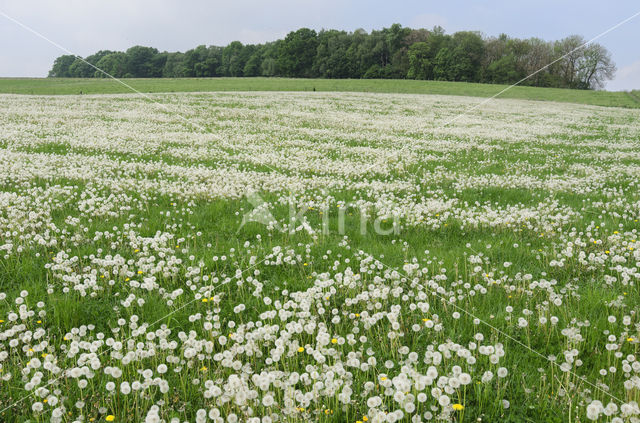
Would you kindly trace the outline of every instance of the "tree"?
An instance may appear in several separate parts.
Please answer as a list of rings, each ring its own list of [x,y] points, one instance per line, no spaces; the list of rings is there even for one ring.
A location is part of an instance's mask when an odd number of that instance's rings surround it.
[[[97,62],[96,67],[97,67],[110,75],[114,77],[120,78],[125,76],[128,70],[128,66],[127,62],[128,58],[126,54],[122,52],[115,52],[104,56]],[[94,77],[108,77],[102,72],[95,70],[94,73]]]
[[[154,56],[158,54],[158,50],[156,48],[140,46],[135,46],[130,48],[126,51],[128,68],[127,72],[129,76],[143,78],[152,77],[156,72],[154,68],[153,60]]]
[[[407,76],[409,79],[420,79],[425,80],[433,78],[433,64],[431,60],[429,48],[428,44],[425,42],[417,42],[410,46],[408,54],[410,67]]]
[[[389,77],[394,78],[405,78],[409,69],[408,48],[407,40],[412,30],[409,28],[403,27],[399,24],[394,24],[389,28],[382,31],[386,33],[386,36],[390,60],[390,69],[385,70]]]
[[[351,37],[347,32],[331,30],[332,31],[321,31],[318,35],[318,42],[317,51],[312,68],[314,74],[321,77],[330,78],[349,78],[354,72],[354,63],[349,61],[348,51],[351,46]]]
[[[545,67],[554,61],[554,50],[553,44],[538,38],[531,38],[527,40],[513,40],[509,42],[509,47],[514,53],[516,57],[523,75],[522,77],[531,76],[522,84],[537,86],[549,86],[558,87],[562,86],[561,79],[557,74],[558,65],[551,67]]]
[[[162,77],[168,77],[172,78],[183,77],[185,76],[184,67],[184,62],[185,54],[178,52],[176,53],[169,53],[165,62],[162,72]]]
[[[262,49],[256,49],[256,51],[250,56],[245,65],[243,71],[243,75],[246,77],[253,77],[261,75],[262,55]]]
[[[69,76],[73,77],[84,78],[88,78],[93,77],[96,71],[97,64],[101,58],[110,54],[114,52],[107,50],[101,50],[83,59],[78,56],[69,67]]]
[[[454,33],[452,40],[452,46],[450,68],[449,72],[451,80],[457,81],[476,82],[480,81],[480,72],[483,54],[484,54],[484,42],[479,34],[475,32],[464,31]]]
[[[224,75],[234,77],[243,76],[244,72],[244,68],[254,49],[244,46],[240,41],[234,41],[222,50],[222,67]]]
[[[78,57],[71,65],[69,68],[69,73],[71,77],[80,78],[88,78],[93,76],[95,69],[84,59]]]
[[[442,80],[449,81],[454,80],[455,75],[453,69],[455,62],[453,51],[446,46],[438,51],[434,60],[434,65],[433,69],[434,79],[438,80]]]
[[[577,71],[579,67],[579,62],[583,54],[584,45],[585,41],[583,37],[578,35],[572,35],[561,40],[555,43],[555,56],[563,58],[556,65],[559,70],[559,74],[562,79],[563,87],[570,88],[576,88],[579,84],[577,77]]]
[[[280,45],[280,49],[277,61],[278,68],[284,76],[293,77],[309,77],[313,76],[312,68],[318,43],[316,31],[306,28],[302,28],[294,32],[289,33]]]
[[[484,72],[483,79],[484,82],[503,84],[513,83],[514,81],[518,81],[525,76],[518,70],[517,62],[514,54],[511,53],[489,63]]]
[[[263,46],[262,52],[261,75],[264,76],[276,76],[281,74],[278,68],[277,59],[280,49],[280,45],[282,42],[282,40],[278,40],[278,41],[267,43]]]
[[[53,65],[52,69],[48,72],[48,77],[59,77],[57,78],[66,77],[72,77],[69,69],[70,67],[76,59],[76,56],[72,55],[63,55],[56,58]]]
[[[418,79],[436,79],[434,69],[437,55],[443,48],[451,43],[451,37],[445,34],[441,27],[434,27],[427,37],[425,41],[416,43],[409,47],[409,70],[406,77]],[[448,73],[448,70],[442,69],[444,57],[451,52],[441,55],[440,61],[441,63],[439,71],[441,75]]]
[[[430,30],[406,28],[398,24],[370,32],[360,29],[350,32],[334,30],[323,30],[319,32],[306,28],[290,32],[285,38],[269,43],[254,45],[244,45],[237,40],[224,47],[201,45],[184,53],[159,52],[153,47],[134,46],[124,53],[102,50],[83,59],[68,54],[55,59],[49,77],[104,77],[92,66],[97,66],[117,77],[157,77],[272,76],[342,78],[403,78],[474,82],[509,83],[519,82],[526,85],[589,89],[600,89],[606,80],[613,77],[615,66],[608,51],[598,44],[586,46],[582,37],[575,35],[556,41],[547,41],[536,38],[525,39],[511,38],[505,34],[484,39],[478,32],[462,31],[449,36],[439,25]]]
[[[155,78],[162,77],[164,67],[168,58],[169,53],[165,52],[161,52],[154,55],[151,60],[150,67],[151,68],[150,72],[150,76]]]
[[[580,88],[587,89],[599,89],[604,87],[605,81],[613,78],[616,71],[616,67],[611,58],[610,52],[605,48],[599,44],[591,44],[584,49],[583,56],[580,62],[578,72],[578,79],[580,82]]]

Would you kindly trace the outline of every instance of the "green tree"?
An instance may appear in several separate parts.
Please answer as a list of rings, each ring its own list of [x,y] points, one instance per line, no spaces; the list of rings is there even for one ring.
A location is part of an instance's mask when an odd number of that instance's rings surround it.
[[[85,60],[71,55],[61,56],[55,59],[49,77],[99,77],[104,76],[92,66],[98,66],[116,77],[158,77],[269,76],[347,78],[405,78],[476,82],[511,83],[523,80],[522,84],[541,86],[596,89],[602,87],[605,81],[613,77],[615,66],[607,50],[596,44],[585,46],[583,37],[573,36],[551,42],[535,38],[525,39],[511,38],[504,34],[497,37],[483,38],[478,32],[462,31],[448,36],[440,26],[431,30],[406,28],[396,23],[389,27],[369,32],[359,29],[351,33],[337,30],[323,30],[319,33],[307,28],[292,31],[283,39],[259,45],[244,45],[237,40],[224,47],[201,45],[184,53],[158,52],[156,48],[135,46],[123,53],[103,50],[89,56]],[[563,58],[548,67],[558,56]]]
[[[150,65],[151,69],[150,72],[150,76],[155,78],[162,77],[164,67],[168,59],[169,53],[165,52],[161,52],[154,55],[152,59]]]
[[[126,54],[122,52],[115,52],[104,56],[97,62],[96,67],[97,67],[110,75],[114,77],[120,78],[125,76],[128,70],[127,58],[128,59]],[[102,72],[95,70],[93,77],[108,77]]]
[[[613,78],[617,69],[611,58],[610,52],[604,47],[596,43],[592,43],[584,49],[582,58],[579,65],[577,75],[579,82],[580,80],[579,88],[586,89],[599,89],[603,87],[605,81]]]
[[[246,63],[243,70],[243,75],[246,77],[253,77],[261,75],[261,66],[263,61],[262,56],[263,52],[261,48],[255,51],[249,58]]]
[[[78,78],[88,78],[93,76],[95,69],[90,64],[85,61],[87,59],[77,58],[76,59],[69,68],[69,73],[71,77]]]
[[[184,61],[185,53],[176,52],[178,53],[169,53],[166,61],[162,71],[162,77],[168,77],[173,78],[182,77],[186,76],[184,70]]]
[[[392,78],[405,78],[409,69],[408,46],[407,40],[410,35],[412,30],[409,28],[403,27],[399,24],[393,24],[390,28],[382,30],[385,32],[387,41],[390,60],[390,67],[385,73]]]
[[[447,47],[444,47],[438,51],[434,59],[434,65],[433,69],[434,79],[439,80],[454,80],[455,74],[453,68],[455,65],[455,58],[452,50]]]
[[[312,68],[314,74],[321,77],[328,78],[347,78],[352,76],[354,72],[354,63],[350,61],[348,52],[351,46],[352,36],[345,32],[332,30],[330,31],[321,31],[318,35],[318,43],[316,56]]]
[[[410,46],[408,53],[409,59],[409,69],[407,77],[411,79],[420,79],[425,80],[433,78],[433,64],[428,44],[425,42],[417,42]]]
[[[130,48],[126,51],[128,68],[127,74],[132,77],[138,77],[142,78],[151,77],[156,73],[153,62],[153,58],[158,54],[158,50],[156,48],[140,46],[135,46]]]
[[[476,32],[462,31],[454,34],[452,38],[452,49],[451,53],[453,58],[452,69],[450,69],[450,75],[453,81],[478,82],[480,79],[480,74],[482,59],[484,52],[484,43],[480,35]]]
[[[281,75],[281,74],[278,68],[277,60],[279,53],[282,40],[277,40],[277,41],[265,44],[262,49],[261,75],[269,77]]]
[[[74,62],[76,60],[76,56],[72,55],[63,55],[56,58],[53,65],[52,69],[48,72],[48,77],[57,77],[59,78],[64,77],[71,77],[70,67]]]
[[[222,64],[223,74],[226,76],[236,77],[244,75],[244,69],[246,64],[254,50],[254,46],[244,46],[240,41],[234,41],[222,50]]]
[[[306,28],[300,29],[289,33],[280,45],[280,49],[277,60],[278,67],[283,76],[294,77],[310,77],[314,76],[312,69],[318,43],[316,31]]]
[[[517,62],[515,56],[511,53],[491,62],[487,67],[484,73],[483,80],[486,82],[502,84],[507,84],[517,82],[525,76],[518,70]]]

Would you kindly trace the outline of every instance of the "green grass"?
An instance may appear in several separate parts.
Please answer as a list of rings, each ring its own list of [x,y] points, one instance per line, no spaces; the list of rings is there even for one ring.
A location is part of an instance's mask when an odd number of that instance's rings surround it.
[[[398,119],[420,115],[432,103],[453,103],[452,115],[473,103],[417,97],[327,95],[294,96],[274,93],[266,95],[175,95],[186,115],[219,124],[218,135],[238,140],[236,157],[219,156],[214,148],[199,156],[199,133],[186,125],[178,132],[163,112],[138,97],[5,97],[3,154],[27,153],[31,160],[0,177],[0,246],[8,242],[25,250],[0,251],[0,311],[0,351],[9,351],[0,373],[14,376],[0,383],[0,422],[48,421],[49,408],[39,415],[30,406],[39,399],[25,385],[35,372],[26,363],[47,353],[64,369],[74,368],[84,354],[66,354],[72,341],[64,337],[88,324],[115,340],[149,345],[150,340],[127,324],[117,331],[119,318],[139,317],[151,333],[165,324],[172,332],[166,339],[178,342],[180,330],[212,343],[212,353],[229,352],[236,341],[219,345],[219,335],[231,336],[237,326],[258,323],[284,327],[284,322],[260,314],[281,307],[267,305],[266,297],[301,311],[288,321],[316,322],[335,338],[358,334],[358,343],[333,346],[342,356],[328,359],[333,366],[350,353],[376,357],[378,365],[366,370],[352,369],[354,395],[350,404],[342,406],[335,395],[326,395],[279,421],[356,422],[369,412],[365,399],[378,393],[381,374],[396,376],[405,360],[401,345],[420,354],[414,368],[424,374],[430,364],[422,360],[427,348],[454,343],[467,347],[483,333],[483,344],[503,344],[506,354],[497,364],[474,352],[478,362],[473,366],[454,354],[436,366],[442,376],[455,364],[472,373],[474,381],[451,396],[466,408],[450,416],[452,422],[540,422],[586,421],[585,410],[591,399],[612,400],[583,382],[607,383],[612,394],[627,401],[640,399],[640,390],[626,391],[620,359],[605,348],[608,333],[616,336],[622,356],[637,355],[639,292],[636,280],[622,281],[622,268],[640,267],[633,253],[640,228],[636,175],[640,160],[626,144],[640,133],[633,110],[552,105],[553,116],[540,104],[505,102],[499,112],[486,115],[486,126],[498,128],[492,138],[475,145],[475,126],[453,127],[447,136],[466,149],[438,148],[440,140],[422,118],[365,132],[366,125],[389,114]],[[264,162],[245,162],[249,153],[268,160],[274,151],[319,166],[282,169],[304,181],[333,176],[312,153],[315,147],[336,163],[369,158],[373,151],[358,149],[366,146],[392,153],[384,140],[405,138],[405,133],[417,134],[407,166],[388,173],[346,177],[348,184],[297,190],[274,178],[276,189],[259,192],[280,224],[289,222],[289,202],[328,201],[303,213],[318,234],[280,232],[252,222],[240,228],[241,217],[255,206],[244,198],[209,198],[189,189],[203,177],[191,171],[237,166],[278,177]],[[64,421],[103,421],[111,413],[117,422],[143,421],[152,404],[161,404],[161,418],[192,422],[195,411],[218,406],[202,395],[205,380],[219,381],[240,372],[221,365],[210,352],[171,365],[165,376],[171,389],[167,395],[152,387],[131,396],[107,393],[106,384],[112,378],[101,368],[82,390],[74,378],[46,375],[66,411]],[[357,207],[346,207],[342,231],[338,202],[351,203],[393,193],[395,210],[410,212],[414,196],[459,201],[445,211],[429,210],[419,222],[400,217],[398,235],[374,232],[373,216],[365,220],[365,232]],[[258,355],[233,352],[255,374],[271,369],[306,372],[309,365],[327,373],[314,357],[296,346],[316,345],[316,332],[301,332],[281,340],[296,353],[269,365],[275,338],[255,340]],[[125,364],[105,346],[97,346],[102,366],[118,366],[124,375],[115,382],[139,380],[141,372],[185,353],[186,343]],[[94,169],[101,178],[94,180],[70,171],[38,173],[36,162],[81,155],[88,160],[98,153],[105,162]],[[559,356],[575,347],[583,364],[565,375],[538,354]],[[392,322],[386,317],[366,327],[359,313],[386,313],[398,306],[402,339],[389,339]],[[144,184],[153,179],[168,185],[183,176],[164,172],[172,166],[182,167],[185,193],[159,193]],[[480,217],[511,208],[528,207],[528,217],[518,220],[517,209],[495,224],[478,222],[469,212],[481,212]],[[108,182],[124,179],[122,171],[140,163],[146,170],[132,174],[140,185],[110,188]],[[153,273],[145,267],[151,257],[155,263],[180,260],[176,273]],[[93,274],[97,278],[95,295],[65,290]],[[12,323],[7,316],[22,304],[45,313]],[[100,206],[118,205],[116,215],[95,214],[79,207],[83,199]],[[75,278],[73,284],[50,266],[58,255],[78,258],[63,264]],[[295,261],[263,262],[276,246],[295,252]],[[509,377],[481,383],[482,372],[505,366]],[[192,291],[208,287],[222,299],[219,303],[197,299]],[[153,275],[159,287],[147,291],[127,282]],[[92,257],[123,257],[132,276],[110,261],[93,262]],[[59,240],[52,246],[26,243],[39,233]],[[71,336],[83,348],[98,340],[90,335]],[[268,135],[267,148],[253,150],[262,140],[250,138],[258,131]],[[46,333],[43,345],[25,334],[42,328]],[[577,259],[580,252],[602,256],[586,265]],[[538,206],[550,200],[579,214]],[[376,81],[375,88],[412,83],[416,81]],[[564,329],[581,330],[582,341],[569,340]],[[415,192],[383,184],[409,181]],[[213,331],[202,324],[215,316],[222,325]],[[180,289],[186,291],[169,304],[164,294]],[[199,279],[203,275],[231,281],[221,285]],[[251,79],[246,81],[308,83],[316,81]],[[531,181],[501,182],[505,176],[536,178]],[[441,322],[440,330],[427,329],[423,319]],[[539,323],[539,317],[558,317],[558,325]],[[163,231],[174,238],[144,243]],[[551,265],[572,245],[563,266]],[[231,84],[242,80],[222,79],[193,81]],[[418,300],[430,303],[427,311],[411,308]],[[362,393],[366,381],[377,382],[374,392]],[[257,404],[253,412],[259,416],[273,411]],[[420,267],[418,274],[402,270],[410,262]],[[130,294],[145,302],[122,305]],[[436,400],[430,398],[418,411],[429,411]],[[119,161],[118,170],[107,171],[109,159]],[[385,410],[399,408],[385,395]],[[185,146],[193,156],[166,148]],[[600,376],[599,369],[618,368],[618,372]],[[238,411],[232,403],[221,407],[223,413]],[[522,315],[530,322],[525,330],[517,324]],[[383,294],[400,288],[407,297]],[[387,265],[373,266],[368,253]],[[360,278],[351,285],[342,282],[354,274]],[[21,340],[17,347],[6,346],[12,337]],[[381,187],[351,184],[369,180]],[[241,285],[232,276],[244,269]],[[102,80],[84,80],[89,84],[110,84]],[[312,140],[314,148],[293,141]],[[233,310],[241,303],[247,306],[241,314]],[[547,123],[555,125],[553,135],[546,132]],[[151,84],[170,80],[135,80]],[[148,147],[129,152],[129,145]],[[485,175],[496,178],[472,183]],[[522,129],[540,132],[523,136]],[[364,141],[350,138],[365,133]],[[326,220],[328,233],[319,232]],[[72,80],[34,80],[54,83]],[[262,120],[269,113],[276,122]],[[26,290],[26,300],[15,301]],[[319,81],[350,83],[371,81]]]
[[[422,94],[455,95],[482,97],[490,97],[505,89],[507,85],[436,81],[398,80],[310,79],[264,78],[160,78],[140,79],[123,79],[122,81],[139,91],[147,93],[156,92],[199,92],[222,91],[313,91],[362,92]],[[131,89],[111,79],[49,78],[0,78],[0,93],[49,95],[70,94],[86,94],[129,93]],[[616,107],[640,108],[640,93],[595,91],[517,86],[500,95],[500,98],[507,98],[563,102]]]

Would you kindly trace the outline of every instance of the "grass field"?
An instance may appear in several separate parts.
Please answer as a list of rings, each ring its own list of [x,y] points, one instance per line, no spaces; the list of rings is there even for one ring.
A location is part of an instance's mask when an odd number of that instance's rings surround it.
[[[462,114],[483,100],[475,97],[401,94],[319,92],[210,93],[150,94],[163,108],[133,94],[78,96],[0,95],[0,387],[0,420],[8,422],[351,422],[636,422],[640,416],[640,289],[640,196],[637,189],[640,172],[640,110],[512,99],[494,101]],[[108,81],[77,81],[25,80],[22,92],[113,91]],[[284,84],[328,90],[331,84],[366,84],[380,92],[405,82],[248,80],[242,91]],[[193,83],[196,90],[241,88],[232,80],[166,81],[163,92]],[[583,99],[616,98],[614,94],[566,91]],[[159,81],[133,81],[146,91],[160,90]],[[408,87],[465,86],[406,81]]]
[[[160,79],[123,79],[125,83],[142,92],[202,92],[225,91],[314,91],[392,93],[457,95],[481,97],[490,97],[505,89],[507,85],[482,84],[438,81],[394,80],[359,80],[260,78],[164,78]],[[111,79],[29,78],[0,78],[0,93],[29,94],[86,94],[125,93],[132,92],[129,88]],[[501,94],[501,98],[526,99],[633,108],[640,108],[640,95],[636,93],[575,90],[516,86]]]

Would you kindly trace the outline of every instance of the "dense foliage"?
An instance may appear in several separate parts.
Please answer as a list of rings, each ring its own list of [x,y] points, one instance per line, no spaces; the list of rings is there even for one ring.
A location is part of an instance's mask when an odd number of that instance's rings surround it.
[[[124,52],[102,50],[83,59],[68,54],[56,58],[49,77],[102,77],[107,76],[97,68],[115,77],[175,77],[266,76],[338,78],[388,78],[500,83],[514,83],[534,73],[524,84],[538,86],[588,89],[602,87],[604,82],[613,77],[615,66],[608,51],[598,43],[581,47],[586,41],[580,36],[574,35],[558,41],[545,41],[537,38],[525,39],[512,38],[503,34],[498,37],[484,37],[477,32],[463,31],[448,35],[438,26],[432,30],[407,28],[395,23],[391,27],[369,33],[363,30],[349,32],[334,30],[323,30],[318,33],[306,27],[289,33],[284,39],[257,45],[244,45],[236,40],[225,47],[201,45],[184,53],[159,52],[156,48],[135,46]]]

